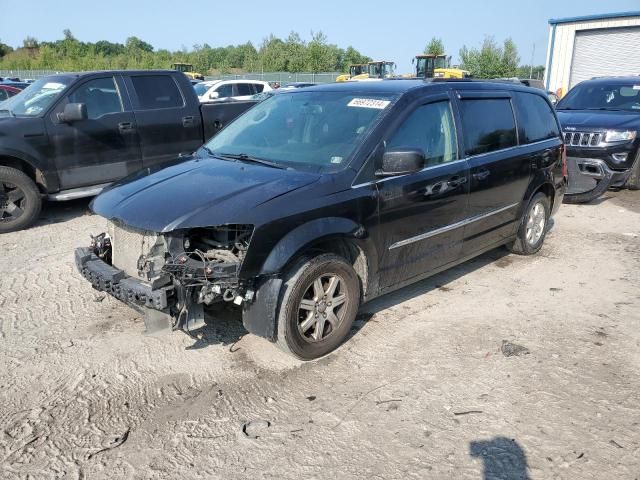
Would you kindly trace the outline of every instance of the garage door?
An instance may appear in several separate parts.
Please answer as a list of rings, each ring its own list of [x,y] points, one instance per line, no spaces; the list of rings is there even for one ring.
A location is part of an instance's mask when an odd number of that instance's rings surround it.
[[[625,27],[623,28],[615,28],[577,31],[575,41],[570,79],[570,88],[582,81],[598,76],[640,75],[640,57],[638,53],[640,44],[640,27]]]

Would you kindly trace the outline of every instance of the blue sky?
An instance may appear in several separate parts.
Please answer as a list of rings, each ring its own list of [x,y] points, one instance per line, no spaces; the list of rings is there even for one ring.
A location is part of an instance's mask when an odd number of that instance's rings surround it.
[[[62,2],[47,0],[30,0],[26,2],[0,0],[0,41],[18,47],[25,36],[33,36],[40,40],[54,40],[62,37],[62,31],[68,27],[77,38],[86,41],[108,40],[123,43],[128,36],[135,35],[159,48],[177,49],[205,43],[215,46],[243,43],[249,40],[258,46],[264,37],[271,33],[285,38],[292,29],[308,40],[311,30],[322,30],[331,42],[344,47],[351,45],[373,58],[395,60],[400,74],[411,70],[411,58],[422,50],[432,36],[441,37],[449,54],[456,60],[461,45],[478,46],[486,35],[492,35],[500,42],[507,37],[512,37],[518,47],[522,63],[529,63],[535,43],[534,64],[544,64],[546,55],[549,18],[639,10],[639,0],[610,0],[606,2],[590,0],[536,0],[527,2],[516,0],[459,0],[455,1],[399,0],[384,2],[349,0],[290,1],[274,2],[247,0],[240,2],[216,2],[151,0],[113,0],[97,2],[88,0],[66,0]]]

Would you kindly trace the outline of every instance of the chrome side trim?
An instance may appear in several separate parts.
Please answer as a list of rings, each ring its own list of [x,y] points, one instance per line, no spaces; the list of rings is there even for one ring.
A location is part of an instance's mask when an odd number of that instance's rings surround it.
[[[482,214],[474,216],[446,226],[409,238],[396,242],[389,247],[390,250],[433,237],[440,234],[448,232],[453,230],[484,219],[508,210],[512,208],[517,207],[520,203],[516,203]]]
[[[57,193],[47,195],[47,199],[50,201],[64,201],[87,197],[98,195],[102,190],[112,183],[105,183],[88,187],[83,187],[74,189],[64,190]]]
[[[391,176],[371,181],[353,185],[351,187],[352,189],[379,183],[398,178],[404,176],[410,175],[414,175],[426,171],[456,164],[467,160],[467,158],[462,158],[456,160],[426,167],[418,171],[411,173]]]

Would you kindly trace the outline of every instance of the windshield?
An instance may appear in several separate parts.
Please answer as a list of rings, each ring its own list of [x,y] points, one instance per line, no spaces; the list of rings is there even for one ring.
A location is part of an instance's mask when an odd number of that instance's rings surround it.
[[[9,110],[13,115],[20,116],[37,116],[44,112],[57,98],[62,91],[71,83],[72,79],[59,77],[53,78],[49,77],[38,80],[20,93],[2,103],[0,108],[4,110]]]
[[[572,89],[557,105],[557,110],[614,110],[633,111],[640,112],[640,80],[637,82],[627,82],[613,81],[610,83],[603,83],[602,81],[592,82],[583,82]]]
[[[205,94],[209,89],[213,85],[202,84],[204,83],[199,83],[194,85],[194,89],[197,96],[201,96]]]
[[[374,124],[395,98],[389,95],[356,95],[344,92],[331,92],[303,91],[275,95],[258,104],[230,124],[206,144],[207,149],[215,154],[245,155],[262,159],[287,167],[316,172],[328,172],[342,169],[348,164],[351,155],[364,138]]]

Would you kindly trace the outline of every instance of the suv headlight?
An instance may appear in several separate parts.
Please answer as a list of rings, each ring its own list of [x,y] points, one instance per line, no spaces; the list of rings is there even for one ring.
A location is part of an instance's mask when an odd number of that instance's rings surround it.
[[[608,130],[605,135],[605,142],[614,142],[631,141],[635,139],[637,132],[635,131]]]

